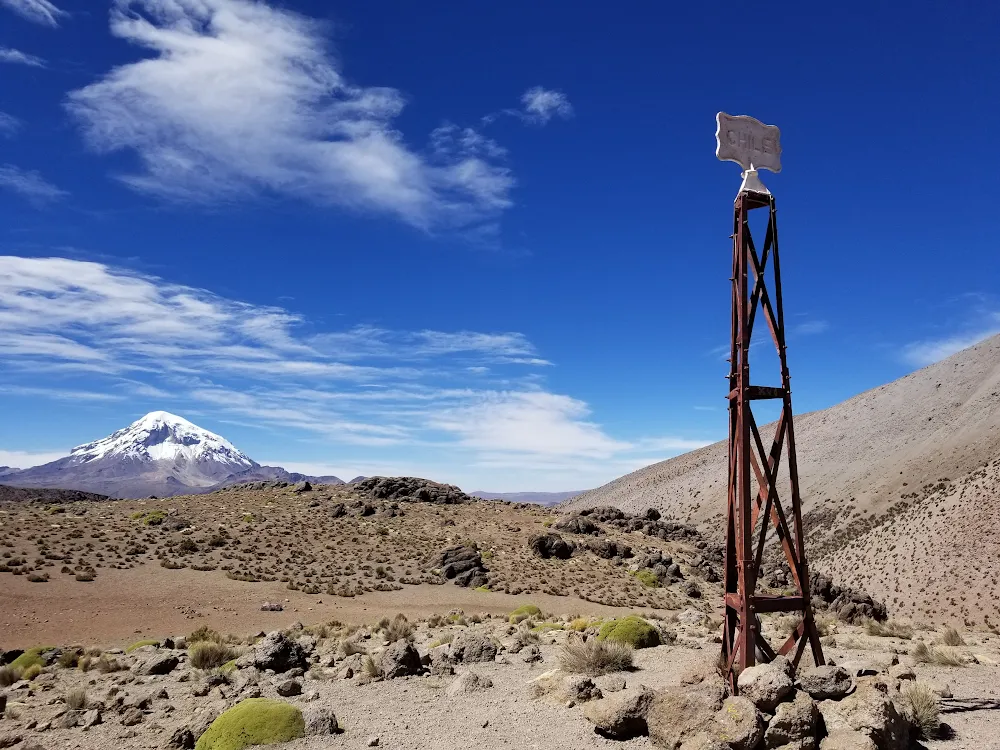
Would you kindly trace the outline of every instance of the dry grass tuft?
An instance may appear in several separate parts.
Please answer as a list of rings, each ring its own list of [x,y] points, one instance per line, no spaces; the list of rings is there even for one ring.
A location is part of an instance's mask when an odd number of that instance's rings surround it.
[[[934,739],[940,731],[940,721],[937,697],[929,687],[922,683],[907,683],[901,687],[900,691],[904,702],[904,713],[912,724],[917,727],[924,739]]]
[[[560,667],[567,672],[594,676],[631,669],[633,665],[634,650],[630,645],[612,640],[598,641],[595,637],[585,641],[575,637],[569,639],[563,647],[559,655]]]
[[[77,688],[67,693],[65,697],[65,703],[70,710],[78,711],[82,711],[86,709],[88,705],[88,697],[85,688]]]
[[[949,647],[928,647],[927,644],[921,641],[911,650],[910,655],[916,663],[930,663],[942,666],[956,666],[960,667],[966,665],[960,653]]]
[[[955,628],[948,626],[941,631],[940,642],[941,643],[947,646],[957,647],[966,645],[964,640]]]
[[[380,627],[388,641],[393,642],[401,640],[411,641],[415,628],[402,613],[398,613],[392,621],[384,620],[385,624],[380,623]]]
[[[198,669],[216,669],[236,657],[235,651],[228,646],[211,641],[202,641],[194,644],[188,651],[190,665]]]
[[[7,687],[17,682],[20,678],[20,670],[14,668],[9,666],[0,667],[0,687]]]
[[[380,677],[380,671],[372,656],[366,655],[362,662],[362,669],[365,674],[374,679]]]
[[[868,635],[879,637],[893,637],[908,640],[912,638],[913,634],[913,628],[908,624],[893,620],[889,620],[883,623],[878,622],[874,620],[868,620],[865,624],[865,630]]]

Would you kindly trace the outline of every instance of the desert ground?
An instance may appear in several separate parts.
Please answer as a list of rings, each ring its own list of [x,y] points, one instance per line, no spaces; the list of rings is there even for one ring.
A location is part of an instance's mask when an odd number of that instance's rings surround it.
[[[987,628],[886,614],[864,592],[846,591],[830,602],[816,597],[826,665],[817,674],[806,656],[795,675],[770,664],[739,697],[724,700],[718,671],[721,551],[696,528],[645,512],[629,515],[608,507],[570,513],[529,505],[470,500],[453,488],[426,490],[418,480],[389,480],[396,495],[360,487],[255,483],[204,495],[142,500],[97,500],[49,491],[8,492],[0,504],[0,706],[0,748],[240,748],[242,740],[277,742],[240,711],[254,711],[268,727],[289,728],[280,745],[291,750],[368,747],[709,748],[978,748],[996,745],[1000,637]],[[787,616],[764,616],[765,633],[778,643],[796,623]],[[788,585],[777,568],[762,582],[776,592]]]

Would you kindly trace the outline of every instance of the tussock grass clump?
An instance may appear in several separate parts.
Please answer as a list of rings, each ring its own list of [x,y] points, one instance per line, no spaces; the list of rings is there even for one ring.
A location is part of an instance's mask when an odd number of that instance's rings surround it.
[[[223,640],[222,636],[216,631],[206,626],[202,626],[188,635],[186,640],[188,644],[192,644],[209,641],[217,643],[221,643]]]
[[[659,588],[661,584],[660,580],[652,570],[646,569],[641,569],[632,573],[633,576],[648,588]]]
[[[939,734],[941,726],[937,696],[927,685],[917,682],[904,684],[900,690],[904,702],[903,710],[911,724],[917,727],[924,739],[934,739]]]
[[[599,641],[609,640],[627,644],[636,649],[659,646],[661,642],[660,632],[645,620],[635,615],[630,615],[623,618],[608,621],[601,626],[598,636]]]
[[[362,661],[362,669],[365,674],[373,679],[381,676],[379,668],[371,655],[366,655]]]
[[[79,651],[75,649],[67,649],[61,653],[57,661],[58,665],[63,668],[74,668],[78,666],[81,655]]]
[[[523,621],[533,617],[537,617],[541,615],[541,610],[535,604],[526,604],[519,607],[511,612],[508,619],[511,624],[518,624]]]
[[[34,664],[24,669],[21,673],[21,679],[30,681],[33,680],[43,672],[43,667],[39,664]]]
[[[442,625],[444,619],[441,614],[434,613],[427,618],[427,624],[429,628],[436,628]]]
[[[65,697],[65,703],[70,710],[78,711],[82,711],[86,709],[88,705],[88,697],[85,688],[77,688],[67,693]]]
[[[221,667],[228,662],[236,657],[235,651],[226,645],[212,641],[201,641],[192,645],[188,652],[190,665],[198,669],[213,669]]]
[[[634,650],[631,645],[613,640],[602,641],[592,638],[585,640],[572,636],[562,648],[559,657],[560,666],[565,672],[594,676],[631,669],[633,665]]]
[[[106,674],[121,671],[122,667],[120,663],[115,659],[106,654],[102,654],[93,666],[102,674]]]
[[[435,648],[442,645],[450,644],[454,638],[454,634],[448,633],[443,635],[438,639],[434,641],[430,644],[428,648]]]
[[[7,687],[20,680],[21,670],[12,667],[8,665],[6,666],[0,667],[0,687]]]
[[[889,620],[883,623],[873,620],[868,620],[865,624],[865,631],[869,636],[884,637],[894,637],[906,640],[912,639],[913,634],[913,628],[908,624],[893,620]]]
[[[962,637],[954,627],[948,626],[941,631],[940,642],[945,645],[954,647],[967,645]]]
[[[930,663],[943,666],[964,666],[965,663],[960,654],[952,648],[948,647],[928,647],[927,644],[921,641],[911,650],[910,655],[916,663]]]
[[[343,639],[339,646],[339,650],[345,657],[357,654],[367,654],[367,649],[356,641],[350,638]]]
[[[42,667],[46,664],[41,654],[54,650],[54,646],[36,646],[25,651],[10,664],[11,668],[22,671],[34,666]]]
[[[380,621],[379,626],[387,640],[391,642],[402,640],[411,641],[415,628],[402,613],[398,613],[390,622],[387,617]]]

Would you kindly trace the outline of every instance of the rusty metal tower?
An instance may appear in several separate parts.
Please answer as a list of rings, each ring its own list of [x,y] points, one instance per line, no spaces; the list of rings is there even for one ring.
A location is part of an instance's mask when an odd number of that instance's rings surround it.
[[[816,665],[825,663],[809,597],[809,575],[805,553],[795,447],[790,379],[787,363],[775,199],[758,179],[755,166],[780,171],[780,146],[778,129],[745,117],[732,118],[721,112],[718,118],[719,158],[744,165],[744,182],[735,200],[733,237],[731,364],[729,378],[729,446],[727,534],[724,580],[725,611],[722,652],[726,677],[732,691],[736,693],[738,674],[761,658],[768,662],[777,655],[787,655],[797,667],[808,642]],[[779,359],[781,386],[753,385],[749,358],[755,322],[762,316]],[[756,593],[767,535],[775,537],[791,572],[793,593],[776,595]],[[800,613],[801,621],[777,650],[762,637],[759,613]],[[758,400],[780,400],[780,413],[770,445],[765,445],[751,407]],[[749,226],[749,214],[756,210],[767,210],[767,226],[763,245],[759,254]],[[779,478],[785,465],[789,504],[784,506],[779,496]],[[766,277],[769,262],[772,270],[770,285]]]

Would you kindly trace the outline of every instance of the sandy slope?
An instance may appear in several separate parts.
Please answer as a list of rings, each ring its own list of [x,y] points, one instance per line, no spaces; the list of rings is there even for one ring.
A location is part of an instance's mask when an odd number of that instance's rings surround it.
[[[960,569],[990,571],[995,552],[991,541],[1000,529],[996,515],[968,516],[1000,501],[1000,482],[994,465],[1000,457],[1000,336],[995,336],[945,360],[825,410],[797,416],[795,423],[804,511],[816,566],[882,592],[901,609],[937,619],[975,615],[974,600],[995,590],[977,575],[951,574],[921,593],[918,606],[904,605],[902,592],[919,590],[930,571],[943,569],[953,540],[967,545]],[[611,504],[634,512],[652,506],[675,518],[705,522],[722,519],[725,503],[727,443],[719,443],[636,471],[567,503],[567,509]],[[931,512],[925,504],[929,495],[942,485],[955,487]],[[913,566],[897,552],[886,552],[894,543],[913,546]],[[964,606],[947,601],[960,587],[975,590]],[[773,428],[762,428],[762,435],[773,434]],[[994,468],[981,476],[991,462]]]

